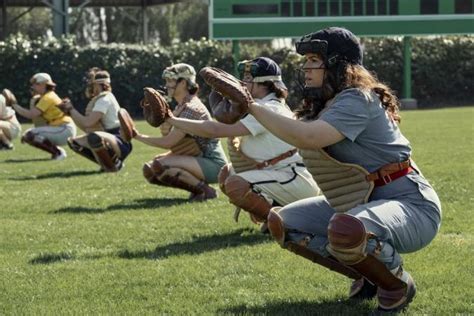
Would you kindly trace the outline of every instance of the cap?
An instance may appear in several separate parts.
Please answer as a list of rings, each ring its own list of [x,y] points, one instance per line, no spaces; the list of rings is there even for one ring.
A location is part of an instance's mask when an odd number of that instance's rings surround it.
[[[38,73],[34,75],[33,75],[30,81],[32,84],[35,83],[44,83],[51,86],[56,86],[56,83],[53,82],[51,77],[49,74],[45,73]]]
[[[193,66],[183,63],[178,63],[166,68],[163,72],[162,77],[162,78],[167,79],[165,78],[171,79],[178,80],[176,79],[182,78],[188,80],[193,83],[196,83],[196,72]]]
[[[269,58],[265,57],[259,57],[252,60],[246,60],[239,62],[238,67],[238,71],[242,79],[246,73],[251,75],[253,79],[252,82],[261,83],[268,81],[276,83],[274,84],[282,89],[287,90],[287,88],[283,81],[282,82],[281,70],[279,66],[276,62]]]
[[[344,28],[338,27],[330,27],[304,36],[295,43],[297,53],[301,55],[309,53],[321,54],[328,68],[342,61],[345,61],[349,63],[362,65],[363,55],[362,47],[357,37],[350,31]]]

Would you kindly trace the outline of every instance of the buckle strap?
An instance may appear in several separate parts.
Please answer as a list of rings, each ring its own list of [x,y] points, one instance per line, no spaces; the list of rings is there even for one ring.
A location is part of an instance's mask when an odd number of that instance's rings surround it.
[[[256,167],[256,169],[262,169],[269,166],[274,165],[279,162],[294,155],[297,151],[297,149],[295,148],[280,155],[272,159],[267,160],[257,164]]]
[[[370,180],[374,182],[375,186],[381,186],[389,183],[415,170],[410,166],[410,160],[401,162],[389,164],[382,167],[377,171],[366,176],[366,180],[370,182]]]

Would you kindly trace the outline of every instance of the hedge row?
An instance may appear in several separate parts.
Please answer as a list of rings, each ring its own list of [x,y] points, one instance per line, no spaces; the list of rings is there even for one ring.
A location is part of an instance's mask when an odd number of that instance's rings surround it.
[[[158,86],[163,84],[161,77],[163,69],[173,63],[184,62],[191,64],[198,70],[210,64],[232,72],[231,45],[227,42],[204,40],[181,43],[168,47],[118,44],[81,47],[76,45],[73,38],[28,40],[19,35],[0,43],[0,88],[9,88],[14,91],[22,104],[26,105],[29,97],[29,79],[35,72],[48,72],[58,84],[57,90],[60,97],[69,96],[79,108],[84,108],[87,102],[83,96],[84,84],[83,77],[87,69],[94,66],[106,69],[111,73],[113,90],[122,106],[130,110],[134,115],[138,115],[140,111],[138,103],[142,96],[142,88],[146,86]],[[474,68],[472,54],[474,50],[474,37],[464,36],[462,37],[418,38],[413,39],[413,58],[412,62],[413,86],[413,97],[417,99],[422,107],[445,105],[474,104],[471,89],[474,85]],[[369,70],[376,72],[379,78],[390,85],[396,92],[401,92],[403,72],[402,44],[401,39],[364,39],[365,52],[364,63]],[[290,90],[290,104],[294,106],[298,103],[299,89],[297,74],[301,59],[290,49],[273,50],[266,46],[245,44],[241,49],[241,59],[247,59],[258,55],[271,57],[281,65],[284,79]],[[205,102],[209,90],[198,77],[201,88],[200,95]]]

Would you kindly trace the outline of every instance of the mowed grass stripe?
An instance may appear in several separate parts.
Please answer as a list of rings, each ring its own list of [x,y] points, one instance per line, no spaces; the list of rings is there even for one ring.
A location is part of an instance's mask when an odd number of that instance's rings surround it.
[[[356,303],[347,301],[348,282],[345,278],[283,250],[267,236],[261,235],[244,213],[237,224],[232,219],[233,208],[224,196],[205,203],[189,204],[186,192],[153,186],[145,181],[141,173],[142,164],[163,151],[137,143],[123,170],[116,174],[97,173],[98,167],[68,150],[69,158],[60,162],[50,161],[48,155],[16,141],[14,152],[0,151],[0,194],[2,198],[0,216],[0,314],[199,314],[344,315],[369,314],[376,305],[375,301]],[[474,313],[474,267],[473,201],[474,107],[402,112],[402,131],[412,143],[414,159],[440,195],[443,206],[443,221],[440,233],[428,247],[419,252],[404,255],[406,267],[415,277],[419,291],[407,314],[449,315]],[[152,135],[158,131],[139,121],[139,130]]]

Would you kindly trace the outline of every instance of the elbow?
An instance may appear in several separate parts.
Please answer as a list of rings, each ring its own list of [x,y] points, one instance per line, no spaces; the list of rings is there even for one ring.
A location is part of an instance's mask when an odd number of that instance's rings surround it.
[[[313,150],[319,149],[323,148],[322,144],[320,144],[314,135],[305,135],[305,136],[299,139],[298,140],[298,144],[294,144],[298,149]]]

